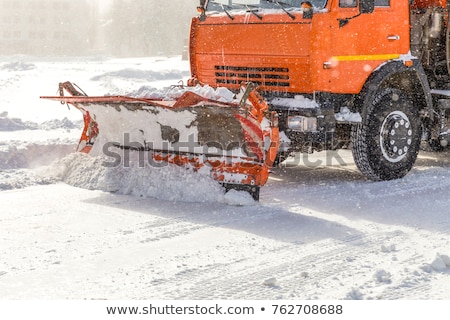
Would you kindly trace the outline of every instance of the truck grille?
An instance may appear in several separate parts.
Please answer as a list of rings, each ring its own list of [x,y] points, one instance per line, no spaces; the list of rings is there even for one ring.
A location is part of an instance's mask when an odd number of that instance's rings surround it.
[[[267,67],[248,67],[226,66],[215,66],[216,83],[219,84],[239,85],[241,83],[250,81],[260,86],[273,87],[290,87],[289,68]]]

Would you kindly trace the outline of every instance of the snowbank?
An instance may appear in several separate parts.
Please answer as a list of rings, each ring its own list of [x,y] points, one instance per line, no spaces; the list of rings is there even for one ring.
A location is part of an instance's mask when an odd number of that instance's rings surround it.
[[[19,189],[37,185],[46,185],[56,183],[58,180],[50,176],[42,176],[35,173],[34,171],[26,169],[21,169],[19,170],[0,170],[0,191]]]
[[[14,62],[6,63],[0,67],[1,70],[4,71],[8,72],[27,71],[36,69],[36,67],[34,64],[30,63],[25,63],[21,61],[16,61]]]
[[[12,131],[21,130],[32,129],[36,129],[38,128],[38,124],[34,122],[27,121],[25,122],[21,120],[23,119],[17,118],[12,118],[8,117],[8,112],[5,111],[0,114],[0,131]]]
[[[34,168],[43,165],[48,165],[55,160],[63,157],[75,150],[80,134],[82,126],[82,121],[74,122],[66,118],[50,120],[39,123],[28,121],[24,121],[19,118],[13,118],[9,117],[7,112],[0,113],[0,132],[1,136],[0,145],[0,170],[23,169]]]
[[[83,120],[76,121],[72,121],[67,118],[59,119],[54,119],[45,121],[41,123],[30,121],[24,121],[20,118],[15,118],[9,117],[7,111],[0,112],[0,132],[8,131],[31,130],[44,130],[67,129],[81,129],[83,125]]]

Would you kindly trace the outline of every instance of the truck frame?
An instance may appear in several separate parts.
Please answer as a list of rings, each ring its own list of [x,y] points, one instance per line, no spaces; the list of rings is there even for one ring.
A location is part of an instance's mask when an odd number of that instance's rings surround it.
[[[283,137],[276,161],[281,162],[294,152],[307,152],[351,148],[356,165],[365,176],[372,180],[389,180],[404,177],[413,168],[423,139],[433,150],[440,150],[448,145],[447,125],[450,107],[447,90],[450,77],[449,18],[449,6],[446,0],[346,0],[280,1],[224,0],[210,1],[200,0],[199,16],[192,19],[189,45],[191,72],[190,84],[198,83],[238,90],[243,82],[252,82],[257,84],[271,111],[278,113],[280,131]]]

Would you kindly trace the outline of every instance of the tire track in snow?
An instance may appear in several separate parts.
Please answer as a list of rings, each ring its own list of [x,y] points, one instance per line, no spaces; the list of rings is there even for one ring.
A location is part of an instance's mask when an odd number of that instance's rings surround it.
[[[146,229],[152,229],[151,234],[144,239],[139,242],[143,243],[171,239],[178,237],[185,236],[194,232],[207,228],[207,225],[201,225],[193,224],[188,222],[180,221],[172,221],[170,222],[168,221],[164,223],[160,223],[155,229],[155,225],[146,227]]]
[[[379,266],[373,265],[368,265],[367,251],[371,251],[371,254],[383,254],[380,249],[380,243],[394,240],[399,242],[403,240],[404,234],[398,231],[376,234],[367,236],[353,237],[343,241],[324,241],[310,245],[287,244],[275,248],[268,252],[257,252],[253,255],[239,261],[232,261],[228,263],[211,265],[203,269],[191,269],[178,273],[175,277],[156,284],[162,298],[179,299],[321,299],[327,298],[334,299],[344,299],[353,287],[360,287],[361,291],[383,288],[387,285],[383,283],[376,283],[372,276]],[[425,291],[429,288],[420,281],[411,281],[409,290],[420,289]],[[277,283],[270,285],[264,285],[264,281],[275,277]],[[184,283],[183,288],[177,287],[175,283]],[[350,284],[348,280],[353,278],[355,282]],[[328,283],[327,288],[319,284]],[[360,256],[367,262],[360,260]],[[414,256],[413,260],[420,258]],[[367,297],[373,296],[369,293]],[[413,278],[411,274],[407,275]]]
[[[376,225],[369,225],[373,231],[367,235],[359,233],[347,236],[333,241],[327,240],[310,244],[298,243],[286,243],[276,246],[267,252],[260,248],[252,255],[243,259],[237,258],[226,263],[215,263],[200,267],[184,268],[175,274],[152,283],[161,298],[170,299],[296,299],[340,299],[349,298],[349,291],[358,290],[362,298],[377,299],[399,299],[417,296],[421,292],[424,296],[431,288],[427,281],[427,274],[417,271],[424,262],[424,257],[413,251],[407,257],[397,258],[399,266],[408,266],[412,271],[395,271],[395,283],[378,283],[373,277],[378,269],[390,271],[389,267],[376,265],[369,261],[380,261],[379,255],[386,255],[387,260],[391,255],[408,251],[413,248],[414,243],[398,251],[389,252],[389,249],[383,249],[382,245],[405,243],[409,241],[407,234],[399,230],[384,232]],[[252,222],[263,219],[270,219],[278,213],[265,214],[261,216],[255,212],[244,217],[237,215],[233,217],[220,217],[210,224],[202,224],[198,221],[186,222],[182,216],[172,219],[163,219],[145,224],[142,230],[151,229],[155,232],[153,237],[143,241],[161,240],[184,236],[201,230],[227,226],[232,228],[234,222]],[[263,285],[264,280],[276,278],[279,285]],[[327,283],[329,287],[324,287],[322,283]],[[176,283],[183,283],[182,287]],[[330,297],[331,292],[336,294]]]

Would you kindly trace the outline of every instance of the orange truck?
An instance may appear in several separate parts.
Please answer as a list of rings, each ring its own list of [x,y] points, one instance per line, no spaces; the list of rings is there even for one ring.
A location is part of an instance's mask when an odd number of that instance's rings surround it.
[[[244,81],[257,84],[271,111],[278,113],[281,144],[276,161],[281,161],[294,152],[311,152],[351,147],[356,165],[365,176],[372,180],[389,180],[404,177],[415,163],[422,140],[426,140],[434,150],[443,149],[447,144],[447,122],[450,106],[447,94],[450,70],[449,21],[449,8],[446,0],[316,0],[309,1],[291,0],[277,1],[243,0],[200,0],[199,16],[192,19],[190,35],[191,84],[197,83],[237,90]]]

